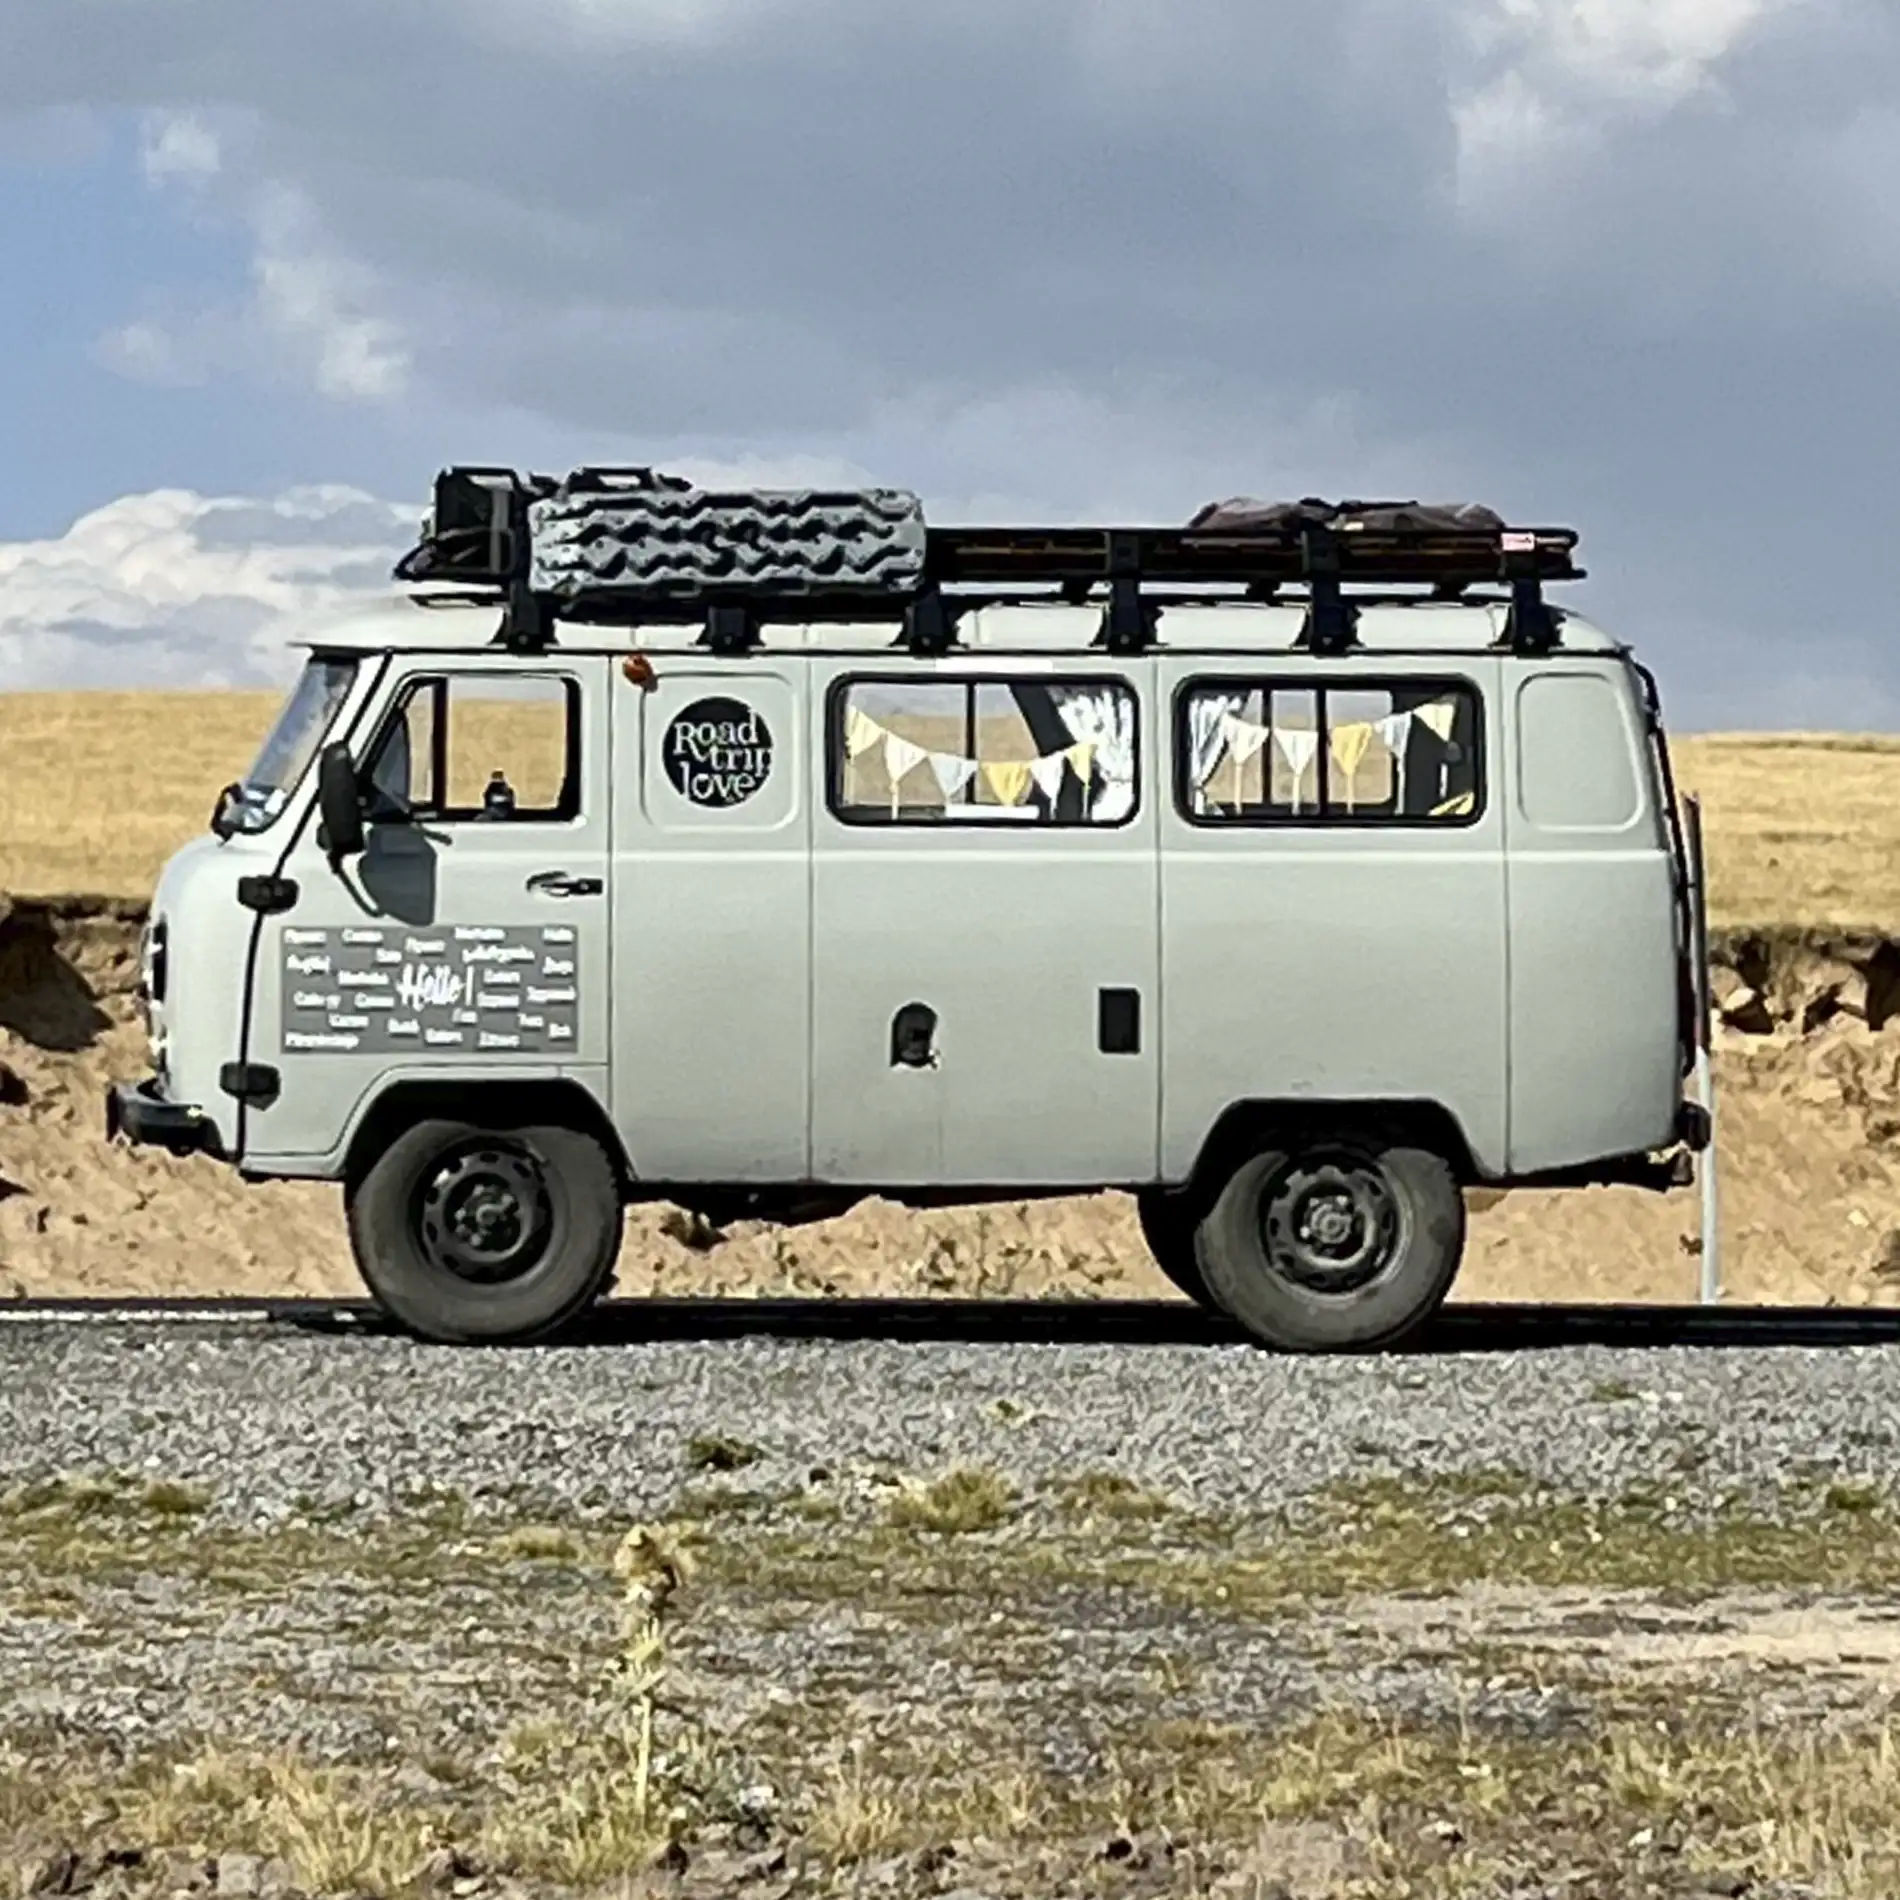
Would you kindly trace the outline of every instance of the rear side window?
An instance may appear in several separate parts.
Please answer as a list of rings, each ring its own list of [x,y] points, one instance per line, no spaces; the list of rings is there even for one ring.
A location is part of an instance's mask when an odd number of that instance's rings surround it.
[[[1601,674],[1547,673],[1523,681],[1517,697],[1519,803],[1525,817],[1540,829],[1554,831],[1622,831],[1639,819],[1643,806],[1636,731],[1618,684]]]
[[[1469,823],[1483,810],[1481,701],[1468,681],[1418,681],[1323,683],[1299,680],[1193,681],[1178,697],[1177,780],[1181,807],[1191,819],[1208,823]]]
[[[1126,682],[1111,680],[986,678],[862,679],[841,682],[830,697],[829,798],[835,815],[851,823],[1111,826],[1127,822],[1136,811],[1136,699]]]

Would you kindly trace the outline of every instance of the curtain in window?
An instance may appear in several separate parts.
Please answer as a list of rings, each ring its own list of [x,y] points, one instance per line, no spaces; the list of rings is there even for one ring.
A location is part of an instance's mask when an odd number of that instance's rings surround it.
[[[1226,747],[1225,724],[1228,715],[1239,717],[1249,697],[1246,692],[1205,691],[1195,693],[1188,702],[1190,783],[1192,808],[1196,813],[1206,812],[1210,802],[1205,788],[1219,764]]]
[[[1067,729],[1075,740],[1091,744],[1104,781],[1092,800],[1088,813],[1092,822],[1114,823],[1128,816],[1135,806],[1135,704],[1132,694],[1119,687],[1052,685],[1048,691]]]

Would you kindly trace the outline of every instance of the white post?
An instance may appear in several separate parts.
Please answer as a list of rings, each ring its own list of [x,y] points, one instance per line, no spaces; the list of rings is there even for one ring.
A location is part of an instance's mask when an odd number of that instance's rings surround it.
[[[1716,1130],[1716,1110],[1712,1056],[1712,1020],[1707,923],[1707,894],[1700,797],[1691,793],[1683,798],[1691,901],[1691,957],[1696,1010],[1695,1078],[1698,1096],[1709,1120],[1708,1142],[1698,1160],[1701,1206],[1700,1301],[1706,1305],[1718,1303],[1722,1296]]]

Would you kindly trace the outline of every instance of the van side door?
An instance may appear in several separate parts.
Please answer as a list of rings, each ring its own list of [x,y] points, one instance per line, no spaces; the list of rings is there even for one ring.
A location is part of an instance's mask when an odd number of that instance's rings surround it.
[[[812,1171],[819,1180],[866,1186],[1097,1186],[1151,1181],[1156,1162],[1160,1029],[1156,840],[1151,751],[1153,661],[1094,655],[1035,658],[996,655],[929,662],[827,659],[814,662],[813,713],[823,735],[814,781]]]
[[[1660,1148],[1673,1138],[1682,1081],[1680,967],[1682,923],[1658,775],[1649,769],[1644,715],[1630,671],[1618,658],[1582,655],[1508,663],[1513,795],[1510,801],[1512,980],[1512,1165],[1519,1173]]]

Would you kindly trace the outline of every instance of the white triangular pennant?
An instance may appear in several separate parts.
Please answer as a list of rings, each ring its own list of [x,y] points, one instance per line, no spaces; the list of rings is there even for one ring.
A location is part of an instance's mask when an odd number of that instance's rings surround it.
[[[933,752],[927,755],[929,764],[946,804],[952,801],[968,784],[977,771],[977,762],[959,755]]]
[[[897,734],[886,732],[884,736],[886,774],[893,787],[927,757],[925,749]]]
[[[1270,735],[1269,728],[1240,718],[1232,714],[1223,714],[1221,728],[1229,752],[1237,766],[1243,767],[1251,761],[1265,745]]]
[[[1384,746],[1397,759],[1402,759],[1414,715],[1410,709],[1385,716],[1375,721],[1374,725]]]
[[[1030,773],[1035,786],[1052,805],[1056,800],[1068,762],[1065,753],[1057,753],[1039,757],[1030,764]]]
[[[884,736],[884,729],[855,705],[847,709],[845,728],[845,743],[848,756],[856,757],[866,751]]]
[[[1416,709],[1416,717],[1426,725],[1441,741],[1449,741],[1456,711],[1454,703],[1448,699],[1426,704]]]
[[[1318,732],[1304,728],[1275,728],[1271,736],[1285,759],[1292,777],[1291,805],[1294,813],[1300,810],[1300,787],[1318,749]]]

